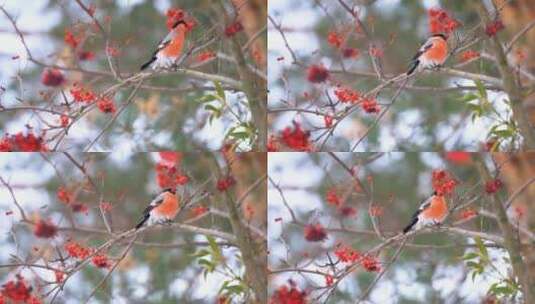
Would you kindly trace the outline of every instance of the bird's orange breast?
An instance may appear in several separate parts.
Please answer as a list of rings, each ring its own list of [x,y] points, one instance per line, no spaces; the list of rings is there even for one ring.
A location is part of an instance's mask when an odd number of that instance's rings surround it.
[[[438,62],[442,64],[445,60],[447,56],[448,50],[448,46],[446,41],[442,39],[438,38],[433,41],[433,46],[426,52],[425,52],[424,56],[426,56],[428,60],[432,60]]]
[[[426,218],[430,219],[439,220],[443,219],[446,215],[448,211],[448,209],[447,205],[443,196],[435,196],[432,200],[430,206],[422,212],[423,216]]]
[[[176,30],[176,34],[171,41],[162,51],[162,52],[165,56],[172,57],[179,57],[182,52],[184,46],[185,34],[185,30],[179,28],[177,29]]]
[[[173,218],[177,215],[179,208],[179,200],[175,194],[170,193],[166,193],[162,203],[154,209],[155,212],[168,218]]]

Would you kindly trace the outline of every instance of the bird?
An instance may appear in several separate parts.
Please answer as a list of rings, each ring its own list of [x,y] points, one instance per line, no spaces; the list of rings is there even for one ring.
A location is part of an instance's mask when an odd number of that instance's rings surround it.
[[[174,188],[169,188],[162,190],[162,192],[153,199],[143,212],[143,216],[139,223],[135,227],[136,231],[137,230],[146,224],[148,226],[156,224],[170,223],[174,219],[178,213],[180,208],[180,198],[178,197]]]
[[[189,27],[187,23],[182,18],[174,23],[170,31],[164,39],[160,41],[150,60],[141,66],[141,71],[152,65],[152,70],[164,69],[168,69],[175,65],[178,59],[181,55],[185,45],[186,37]]]
[[[427,226],[437,225],[442,223],[446,217],[448,213],[448,206],[446,201],[443,195],[439,195],[435,191],[432,196],[423,201],[419,208],[412,217],[410,224],[406,226],[403,230],[403,235],[412,230],[417,230],[423,228]]]
[[[443,65],[448,55],[448,51],[447,36],[443,34],[434,34],[422,45],[411,61],[411,65],[409,69],[406,74],[409,75],[413,74],[417,69],[420,70],[439,67],[439,66]]]

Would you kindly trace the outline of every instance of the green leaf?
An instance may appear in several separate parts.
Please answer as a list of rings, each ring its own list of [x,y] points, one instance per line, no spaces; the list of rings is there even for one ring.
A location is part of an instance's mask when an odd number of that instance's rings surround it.
[[[475,100],[480,98],[481,97],[476,94],[472,93],[467,93],[467,94],[461,97],[460,100],[461,102],[466,103],[470,101]]]
[[[472,273],[471,277],[472,281],[473,282],[478,274],[476,272],[472,272]]]
[[[495,293],[497,294],[501,294],[508,295],[512,294],[513,291],[508,287],[502,286],[503,287],[499,287],[495,288]]]
[[[210,102],[216,100],[217,100],[217,96],[216,96],[209,94],[207,95],[205,95],[197,99],[197,102],[200,103],[205,103]]]
[[[201,266],[207,270],[205,271],[212,272],[214,271],[216,266],[213,262],[206,259],[200,259],[198,262],[200,266]]]
[[[488,252],[487,248],[486,247],[480,237],[476,237],[475,239],[476,245],[478,248],[482,256],[487,260],[489,259]]]
[[[486,101],[488,101],[487,98],[488,100],[487,92],[482,81],[480,80],[476,80],[475,83],[479,93],[480,97]]]
[[[235,294],[237,295],[243,293],[244,289],[243,286],[239,285],[230,285],[225,288],[230,294]]]
[[[225,280],[220,288],[218,292],[218,294],[221,294],[224,289],[225,291],[225,288],[232,282],[228,280]]]
[[[210,249],[211,247],[212,254],[214,261],[218,262],[222,260],[222,256],[221,251],[217,243],[214,238],[210,236],[206,236],[207,239],[209,243]]]
[[[193,257],[196,258],[204,257],[205,256],[210,255],[210,252],[206,249],[202,249],[197,252],[198,253],[193,254]]]
[[[480,265],[479,264],[479,263],[473,261],[469,261],[465,264],[470,268],[478,269]]]
[[[250,134],[249,132],[234,132],[229,135],[235,138],[241,139],[245,139],[249,138]]]
[[[466,254],[461,258],[464,260],[468,260],[476,258],[479,256],[478,254],[474,252],[471,252]]]
[[[222,101],[224,101],[226,100],[225,93],[222,87],[220,82],[219,81],[215,81],[214,83],[216,90],[216,92],[219,97]]]
[[[495,130],[491,133],[498,137],[503,138],[507,138],[512,137],[514,136],[514,132],[512,130],[508,129],[504,130]]]
[[[214,106],[215,105],[208,104],[203,107],[207,110],[214,112],[220,112],[220,109]]]

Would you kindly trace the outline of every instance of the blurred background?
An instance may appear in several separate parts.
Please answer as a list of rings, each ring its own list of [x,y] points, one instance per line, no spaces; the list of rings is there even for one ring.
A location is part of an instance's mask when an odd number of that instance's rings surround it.
[[[339,86],[365,93],[378,84],[368,51],[366,40],[356,27],[354,20],[338,1],[324,1],[320,0],[298,1],[272,0],[269,4],[269,14],[284,33],[289,46],[299,61],[299,65],[293,64],[292,56],[279,30],[270,22],[268,35],[269,47],[269,133],[277,136],[287,127],[292,128],[292,121],[297,121],[303,129],[311,132],[310,139],[316,151],[350,151],[378,116],[358,109],[343,119],[337,126],[332,137],[323,146],[327,123],[322,114],[333,115],[330,104],[338,101],[333,91]],[[492,127],[506,131],[511,112],[505,93],[487,87],[488,101],[470,97],[477,93],[474,81],[451,76],[443,73],[429,73],[417,76],[403,91],[396,102],[379,123],[353,151],[430,151],[453,150],[481,151],[485,142],[498,142],[501,149],[515,148],[518,138],[505,131],[501,133]],[[354,5],[361,19],[378,47],[384,73],[391,76],[406,72],[410,61],[418,48],[429,36],[429,8],[442,8],[462,24],[449,40],[452,48],[457,46],[459,38],[466,39],[479,20],[473,1],[449,1],[429,0],[413,1],[370,0],[366,1],[345,1],[349,7]],[[488,40],[482,39],[467,49],[471,54],[463,52],[450,57],[445,66],[500,78],[496,65],[491,61],[492,53]],[[495,0],[496,6],[501,8],[501,16],[505,29],[498,34],[502,41],[507,41],[535,19],[535,6],[532,0],[503,1]],[[533,72],[535,59],[533,50],[535,31],[528,31],[509,54],[511,65]],[[327,82],[313,83],[307,80],[308,68],[313,65],[323,65],[330,72]],[[398,87],[391,87],[382,91],[376,99],[382,109],[390,102]],[[525,101],[525,113],[534,113],[532,93]],[[525,84],[534,79],[521,76],[521,81]],[[338,104],[335,111],[340,112],[346,106]],[[333,47],[339,38],[342,48]],[[530,114],[531,123],[535,121],[534,115]],[[480,105],[480,115],[474,114]],[[296,112],[295,108],[311,112]],[[473,89],[456,89],[460,86]],[[484,1],[491,8],[491,1]],[[351,53],[342,53],[350,48]]]
[[[1,4],[8,14],[15,19],[35,62],[29,59],[22,43],[9,20],[3,13],[0,19],[0,84],[2,88],[0,99],[4,112],[0,113],[0,130],[2,134],[32,133],[43,137],[49,150],[127,151],[194,150],[199,149],[216,150],[228,143],[240,151],[248,151],[259,145],[258,136],[265,136],[265,97],[266,49],[265,14],[267,6],[264,1],[225,0],[218,2],[203,0],[170,1],[119,0],[82,1],[109,33],[111,45],[107,48],[101,34],[85,11],[74,1],[36,0],[31,2],[8,0]],[[222,91],[216,92],[216,81],[177,73],[165,73],[146,79],[134,98],[95,144],[88,146],[108,124],[113,115],[94,109],[73,123],[65,137],[56,135],[63,132],[61,113],[68,113],[71,123],[77,113],[75,109],[66,107],[64,100],[71,100],[70,90],[75,82],[99,94],[119,82],[112,77],[106,51],[124,79],[140,71],[140,66],[150,59],[158,44],[168,33],[166,22],[168,9],[182,9],[196,24],[188,36],[188,47],[206,45],[191,56],[182,65],[210,76],[224,76],[232,84],[240,79],[232,47],[235,43],[243,48],[245,61],[251,76],[247,80],[265,96],[254,96],[255,111],[264,113],[261,120],[251,112],[250,101],[242,89],[225,82],[220,83]],[[121,88],[112,98],[117,110],[122,107],[135,87],[134,83]],[[45,80],[47,67],[61,67],[57,78]],[[20,107],[37,107],[58,112],[33,111],[29,109],[5,110]],[[236,24],[242,24],[226,35],[226,28]]]
[[[179,196],[196,198],[180,213],[175,221],[186,226],[157,226],[140,233],[132,248],[118,265],[111,276],[96,292],[89,303],[217,303],[241,303],[254,299],[253,280],[260,282],[263,278],[249,274],[244,264],[265,270],[266,184],[259,182],[266,173],[266,157],[262,154],[249,153],[237,154],[206,153],[186,154],[169,152],[124,154],[116,153],[63,154],[59,153],[0,153],[0,248],[0,286],[14,280],[20,274],[32,289],[32,294],[45,303],[50,303],[57,290],[56,303],[82,303],[111,268],[98,266],[92,261],[68,279],[62,291],[55,289],[60,282],[56,273],[42,266],[64,271],[63,280],[79,261],[69,256],[66,245],[70,241],[75,242],[83,248],[96,248],[110,239],[104,218],[114,234],[131,229],[138,223],[146,206],[163,188],[177,184]],[[120,257],[131,238],[116,243],[103,254],[109,259],[108,266]],[[229,204],[235,207],[244,230],[240,233],[231,219]],[[244,262],[248,256],[242,249],[244,243],[255,253],[255,259]],[[13,200],[10,189],[28,219],[23,219]],[[33,268],[14,266],[21,263],[39,265]]]
[[[492,159],[501,167],[499,178],[503,186],[496,192],[502,202],[535,176],[533,154],[474,154],[461,152],[439,153],[270,153],[268,169],[270,180],[268,191],[269,211],[268,243],[270,250],[270,297],[282,296],[282,288],[292,288],[306,294],[307,303],[339,303],[354,303],[370,285],[378,273],[358,268],[340,281],[329,296],[327,273],[332,275],[330,284],[338,281],[332,269],[341,269],[348,265],[338,262],[331,268],[329,263],[338,261],[335,252],[341,244],[363,253],[381,243],[372,224],[372,217],[386,238],[399,233],[408,223],[422,201],[432,193],[432,171],[445,169],[459,182],[449,202],[449,207],[457,207],[444,225],[455,225],[464,229],[502,235],[495,219],[478,215],[486,210],[493,212],[485,180],[479,168],[481,161],[494,173]],[[472,277],[473,269],[463,259],[467,253],[476,251],[474,238],[461,235],[435,231],[418,235],[405,246],[399,257],[369,294],[369,303],[498,303],[498,298],[513,303],[521,303],[518,298],[501,295],[496,298],[490,290],[511,274],[507,251],[493,246],[492,242],[485,242],[491,263],[484,266],[481,274]],[[532,199],[535,194],[535,185],[531,184],[508,211],[524,215],[519,222],[529,221],[533,232],[533,217],[529,216],[533,206]],[[386,266],[398,246],[394,245],[378,255],[381,269]],[[320,224],[324,228],[314,232],[310,225]],[[469,207],[458,207],[467,201],[473,202]],[[350,171],[354,173],[360,183],[351,177]],[[532,255],[527,246],[526,257]],[[297,220],[292,221],[292,211]]]

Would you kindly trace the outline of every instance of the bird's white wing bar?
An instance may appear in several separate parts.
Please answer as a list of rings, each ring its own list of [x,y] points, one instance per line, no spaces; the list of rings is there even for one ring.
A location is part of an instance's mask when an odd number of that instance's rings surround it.
[[[163,193],[161,193],[155,198],[150,202],[150,206],[156,206],[162,203],[164,198],[165,192]]]
[[[430,206],[431,203],[434,196],[435,195],[431,196],[424,200],[421,204],[419,208],[420,213],[421,212]]]

